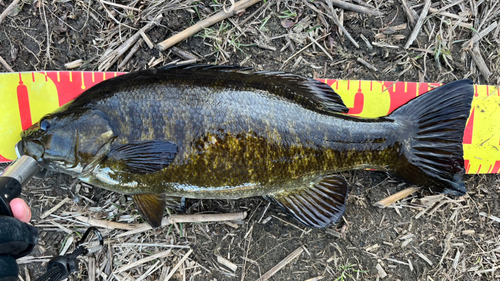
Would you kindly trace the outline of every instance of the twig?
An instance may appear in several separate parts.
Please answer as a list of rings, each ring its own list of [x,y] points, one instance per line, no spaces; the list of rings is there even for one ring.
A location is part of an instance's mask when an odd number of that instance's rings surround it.
[[[40,216],[40,219],[43,219],[47,217],[58,209],[63,205],[68,202],[71,201],[69,198],[65,198],[55,206],[50,209],[44,213]]]
[[[371,43],[373,46],[380,47],[396,49],[399,49],[399,46],[397,46],[385,43],[377,42],[373,42]]]
[[[500,218],[497,217],[492,215],[489,215],[484,212],[481,212],[478,214],[484,217],[486,217],[493,221],[495,221],[499,223],[500,223]]]
[[[414,41],[417,37],[420,30],[423,25],[428,13],[431,4],[431,0],[426,0],[423,9],[415,26],[407,42],[404,47],[406,49],[410,48],[409,47]]]
[[[217,255],[217,259],[218,263],[222,264],[223,265],[228,268],[234,272],[237,270],[238,266],[227,259],[219,255]]]
[[[115,271],[118,273],[128,270],[144,263],[164,257],[169,255],[171,251],[171,249],[168,249],[168,250],[149,256],[145,258],[141,259],[129,264],[119,268]]]
[[[148,46],[151,49],[155,48],[154,47],[154,45],[149,38],[144,32],[142,29],[140,30],[139,31],[139,32],[141,36],[144,41]]]
[[[129,52],[123,60],[119,63],[118,68],[120,71],[125,66],[132,57],[139,49],[141,45],[141,44],[144,40],[141,38],[136,42],[134,46]]]
[[[165,279],[165,281],[168,281],[178,269],[186,260],[193,251],[191,248],[184,256],[176,265]]]
[[[101,58],[100,61],[101,62],[97,69],[100,71],[106,71],[116,62],[141,36],[140,31],[138,31],[132,36],[124,42],[121,46],[116,49],[111,51],[112,52],[107,52],[106,56]],[[154,19],[144,26],[141,30],[144,32],[146,32],[159,22],[163,16],[160,15]]]
[[[132,247],[136,246],[141,247],[159,247],[178,248],[182,248],[187,249],[191,248],[189,246],[181,245],[171,245],[159,243],[118,243],[118,245],[116,240],[110,240],[108,239],[104,241],[105,245],[110,245],[113,247]]]
[[[16,6],[20,1],[21,0],[13,0],[13,1],[0,15],[0,24],[7,16]]]
[[[432,261],[427,258],[424,254],[419,251],[414,247],[416,254],[425,261],[431,266],[433,266],[433,265]]]
[[[176,47],[171,47],[171,51],[176,55],[186,60],[194,60],[198,61],[200,60],[198,57],[191,53]]]
[[[81,66],[83,64],[83,60],[81,59],[77,59],[77,60],[70,62],[64,64],[65,68],[68,69],[74,69]]]
[[[365,43],[370,50],[374,49],[373,48],[373,47],[370,43],[368,39],[361,33],[360,32],[360,37]]]
[[[300,50],[298,51],[286,60],[282,65],[280,69],[280,70],[283,69],[286,64],[292,59],[300,53],[302,52],[311,46],[315,42],[312,42],[310,43]],[[328,36],[330,34],[327,34],[323,36],[315,40],[320,40]]]
[[[356,12],[361,13],[378,16],[383,16],[383,13],[379,11],[374,9],[370,9],[362,6],[350,3],[345,2],[340,0],[329,0],[327,1],[337,7],[341,8],[345,10],[350,10]]]
[[[119,7],[125,9],[133,10],[136,11],[141,12],[141,10],[140,9],[127,6],[111,2],[110,2],[103,0],[101,2],[108,5]]]
[[[373,205],[383,208],[387,207],[392,204],[399,200],[403,199],[407,197],[420,188],[414,187],[409,187],[392,195],[377,202]]]
[[[302,247],[300,247],[286,257],[275,266],[268,271],[258,279],[255,281],[263,281],[267,280],[292,261],[301,254],[304,250]]]
[[[386,277],[387,275],[387,274],[380,264],[378,264],[377,263],[376,268],[378,272],[378,276],[382,279]]]
[[[464,47],[469,46],[479,41],[479,40],[487,35],[496,28],[498,24],[497,22],[494,22],[491,24],[485,29],[478,33],[475,33],[474,36],[463,45]]]
[[[475,62],[476,66],[479,70],[484,78],[488,81],[491,74],[482,56],[478,46],[478,43],[476,43],[471,51],[471,55],[474,62]]]
[[[464,15],[461,16],[444,11],[441,9],[439,10],[434,8],[430,8],[429,11],[429,12],[433,14],[437,14],[451,18],[459,20],[464,19],[465,19],[470,16],[470,13],[468,13]]]
[[[363,65],[371,70],[376,71],[378,71],[378,69],[374,66],[363,59],[359,57],[358,56],[357,61],[362,64],[363,64]]]
[[[14,72],[14,70],[9,66],[11,65],[8,65],[6,61],[0,56],[0,62],[2,65],[7,71]]]
[[[95,219],[82,216],[78,217],[75,217],[75,219],[93,226],[111,229],[116,229],[133,230],[137,229],[138,225],[113,222],[109,221]]]
[[[350,34],[344,27],[341,23],[337,16],[337,15],[332,5],[332,0],[328,0],[328,5],[331,11],[332,17],[331,17],[335,24],[344,32],[347,37],[356,47],[357,48],[359,48],[359,44],[354,40]]]
[[[333,58],[324,47],[320,44],[310,35],[308,35],[309,39],[319,47],[330,59],[331,60],[333,61]]]
[[[415,12],[411,10],[410,9],[406,1],[407,0],[400,0],[404,9],[411,26],[414,26],[415,20],[415,18],[412,12]]]
[[[168,217],[164,217],[162,220],[162,226],[169,225],[173,223],[188,222],[206,222],[225,221],[242,220],[246,218],[248,212],[241,212],[239,213],[217,214],[208,214],[186,215],[172,215]],[[144,223],[135,226],[133,230],[118,235],[117,238],[139,233],[152,229],[150,225]]]
[[[43,12],[43,19],[45,23],[46,31],[47,42],[46,53],[46,57],[48,60],[49,63],[51,61],[50,50],[50,36],[48,24],[45,9],[45,4],[43,3],[41,3],[41,5]]]
[[[262,0],[242,0],[234,4],[234,9],[231,9],[227,12],[224,10],[212,16],[201,21],[179,33],[163,41],[156,46],[161,51],[163,51],[204,29],[209,27],[218,22],[230,17],[243,10],[261,1]]]

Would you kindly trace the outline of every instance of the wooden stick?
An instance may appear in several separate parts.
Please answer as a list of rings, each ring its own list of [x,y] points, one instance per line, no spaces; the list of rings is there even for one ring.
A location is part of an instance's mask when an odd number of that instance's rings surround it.
[[[138,51],[141,45],[144,40],[141,37],[135,44],[126,56],[120,63],[118,66],[118,68],[119,70],[123,70],[123,68],[137,51]]]
[[[78,220],[93,226],[111,229],[118,229],[133,230],[137,229],[138,225],[139,224],[127,224],[108,221],[95,219],[82,216],[74,218]]]
[[[239,213],[217,214],[208,214],[186,215],[172,215],[168,217],[163,217],[161,226],[169,225],[173,223],[190,222],[208,222],[225,221],[242,220],[246,218],[248,212],[241,212]],[[118,235],[117,238],[139,233],[152,229],[149,224],[144,223],[135,226],[135,228],[130,231]]]
[[[64,198],[63,200],[53,207],[40,216],[40,219],[43,219],[47,217],[58,209],[63,205],[68,202],[72,200],[68,198]]]
[[[129,264],[121,267],[114,272],[119,273],[130,269],[147,262],[161,258],[162,258],[169,255],[171,251],[171,249],[168,249],[168,250],[161,252],[136,261]]]
[[[477,42],[481,39],[487,35],[497,27],[497,22],[494,22],[485,29],[478,33],[474,34],[474,35],[470,40],[472,45],[473,44]],[[466,45],[465,43],[464,45]]]
[[[400,0],[407,16],[408,21],[409,19],[410,26],[412,26],[413,27],[415,22],[415,18],[412,12],[415,12],[411,10],[410,9],[406,1],[407,0]]]
[[[103,0],[102,1],[102,3],[113,6],[119,7],[125,9],[141,12],[141,10],[137,8],[127,6],[111,2]]]
[[[168,281],[175,273],[178,269],[186,260],[193,251],[191,248],[177,264],[172,270],[169,274],[165,279],[165,281]]]
[[[0,62],[2,65],[7,71],[14,72],[14,70],[9,66],[11,65],[8,65],[6,61],[0,56]]]
[[[135,44],[137,40],[141,37],[139,30],[132,36],[124,42],[121,46],[116,49],[111,51],[112,52],[107,53],[105,57],[101,57],[99,61],[100,63],[98,67],[98,71],[105,71],[109,69],[126,51],[130,49],[131,46]],[[158,17],[151,21],[142,28],[140,29],[144,32],[146,32],[161,21],[162,15],[159,15]]]
[[[366,67],[373,71],[378,71],[378,69],[374,66],[363,59],[359,57],[358,56],[357,61],[362,64]]]
[[[228,12],[224,10],[212,16],[201,21],[179,33],[156,45],[158,50],[163,51],[167,49],[200,31],[213,25],[218,22],[230,17],[243,10],[261,1],[262,0],[242,0],[234,4],[234,9],[230,9]]]
[[[171,47],[171,51],[176,55],[186,60],[194,60],[198,61],[200,60],[198,57],[191,53],[176,47]]]
[[[331,4],[337,7],[341,8],[345,10],[350,10],[355,12],[367,14],[377,16],[383,16],[383,13],[379,11],[374,9],[370,9],[362,6],[350,3],[345,2],[340,0],[330,0],[327,2],[331,2]]]
[[[315,43],[313,42],[311,42],[303,48],[295,53],[286,60],[285,61],[280,68],[281,71],[289,61],[300,53],[308,48]],[[316,41],[320,40],[328,36],[330,34],[327,34],[320,37],[321,38],[316,39]]]
[[[488,81],[491,74],[482,56],[478,46],[478,43],[476,43],[470,52],[473,60],[475,62],[476,66],[479,70],[484,78]]]
[[[404,47],[406,49],[410,48],[409,47],[414,41],[417,37],[420,30],[423,25],[428,13],[431,4],[431,0],[426,0],[425,3],[424,7],[414,28],[407,42]]]
[[[77,59],[77,60],[70,62],[64,64],[65,68],[68,69],[74,69],[81,66],[83,64],[83,60],[81,59]]]
[[[492,215],[489,215],[484,212],[481,212],[478,214],[484,217],[486,217],[493,221],[495,221],[499,223],[500,223],[500,218],[496,217]]]
[[[309,34],[308,36],[310,40],[316,44],[330,59],[330,60],[334,61],[333,58],[324,47],[320,44]]]
[[[387,207],[392,204],[399,200],[403,199],[407,197],[420,188],[414,187],[409,187],[392,195],[377,202],[373,205],[383,208]]]
[[[464,19],[468,19],[466,18],[470,16],[470,12],[464,15],[460,16],[449,12],[444,11],[443,12],[441,8],[440,10],[434,8],[430,8],[429,11],[433,14],[437,14],[451,18],[459,20]]]
[[[344,32],[347,37],[356,47],[357,48],[359,48],[359,44],[355,41],[348,31],[347,31],[338,18],[338,17],[332,5],[333,4],[331,0],[329,0],[328,3],[328,5],[331,11],[332,15],[332,17],[331,17],[335,24]]]
[[[267,280],[293,260],[301,254],[304,250],[302,247],[300,247],[286,257],[275,266],[268,271],[258,279],[255,281],[263,281]]]
[[[0,15],[0,23],[8,16],[6,15],[10,14],[10,13],[20,1],[21,0],[14,0]]]

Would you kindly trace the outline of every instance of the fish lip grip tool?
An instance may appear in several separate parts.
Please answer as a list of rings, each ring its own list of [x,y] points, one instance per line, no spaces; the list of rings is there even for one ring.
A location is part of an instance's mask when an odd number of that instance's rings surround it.
[[[17,280],[18,272],[18,267],[15,260],[30,253],[38,242],[38,231],[33,226],[15,219],[9,204],[14,198],[18,198],[21,193],[22,187],[26,185],[30,179],[42,170],[35,159],[29,156],[23,155],[10,165],[0,176],[0,268],[3,270],[0,273],[0,280]]]
[[[9,216],[13,217],[10,207],[10,203],[14,198],[18,198],[20,196],[22,187],[34,176],[43,169],[38,164],[36,160],[29,156],[23,155],[8,167],[0,177],[0,215]]]

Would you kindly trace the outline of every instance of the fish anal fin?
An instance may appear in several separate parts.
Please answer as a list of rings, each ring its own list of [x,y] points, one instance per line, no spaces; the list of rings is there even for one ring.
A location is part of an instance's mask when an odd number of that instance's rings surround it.
[[[137,194],[132,196],[133,200],[142,216],[153,228],[161,227],[161,223],[166,203],[166,199],[165,195],[155,194]]]
[[[348,184],[342,177],[334,175],[329,175],[320,178],[315,182],[302,188],[295,189],[291,191],[287,190],[265,196],[265,198],[278,204],[284,211],[293,216],[298,220],[307,226],[320,228],[329,226],[339,221],[345,210],[348,191]]]
[[[144,174],[157,172],[166,167],[173,161],[177,153],[178,149],[175,143],[168,141],[142,141],[138,142],[134,142],[118,146],[111,150],[108,155],[108,160],[115,161],[120,164],[123,165],[122,170],[132,173],[139,174]]]

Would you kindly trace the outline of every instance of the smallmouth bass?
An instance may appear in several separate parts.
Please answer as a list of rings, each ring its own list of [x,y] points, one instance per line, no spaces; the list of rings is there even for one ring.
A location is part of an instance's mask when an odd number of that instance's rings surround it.
[[[471,80],[461,80],[444,85],[412,100],[385,117],[367,119],[349,116],[341,98],[327,85],[312,79],[281,72],[258,72],[238,67],[192,65],[180,67],[167,67],[130,73],[97,84],[57,111],[44,117],[36,124],[22,133],[24,153],[33,157],[46,169],[69,174],[93,185],[132,196],[142,215],[154,227],[159,226],[167,200],[184,198],[215,199],[235,199],[254,196],[262,196],[278,205],[301,222],[311,227],[325,227],[337,222],[343,214],[348,193],[348,183],[335,173],[346,170],[371,168],[391,173],[431,191],[463,196],[466,191],[462,179],[464,168],[462,141],[474,91]]]

